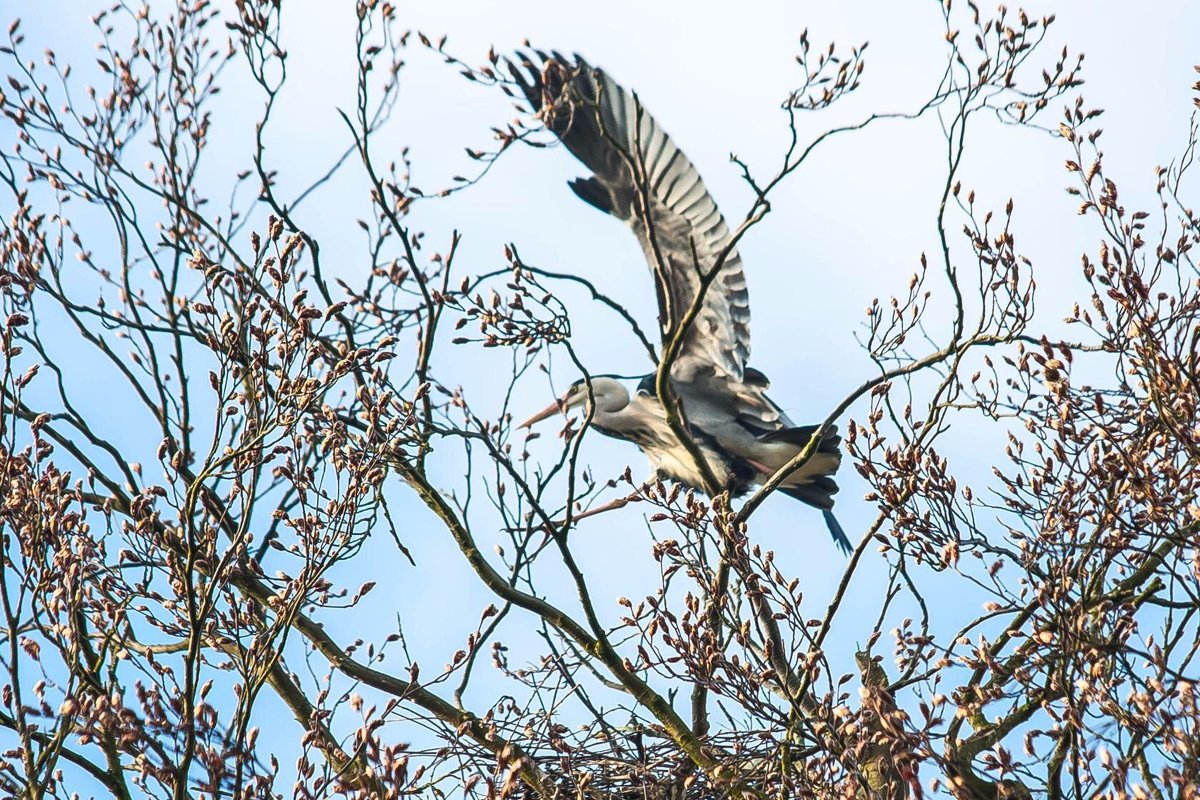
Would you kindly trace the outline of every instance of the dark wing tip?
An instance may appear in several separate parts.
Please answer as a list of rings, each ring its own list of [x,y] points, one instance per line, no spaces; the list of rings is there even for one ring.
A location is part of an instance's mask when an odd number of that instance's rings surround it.
[[[770,387],[770,382],[766,375],[759,370],[746,366],[743,371],[743,379],[747,384],[760,387],[765,389]]]
[[[540,111],[545,105],[556,103],[561,97],[566,83],[573,83],[577,91],[593,94],[591,73],[600,71],[594,68],[577,52],[568,57],[555,49],[549,52],[532,48],[528,50],[515,50],[512,57],[505,57],[506,67],[536,111]],[[589,77],[581,81],[583,74]]]
[[[548,101],[554,102],[561,91],[561,83],[554,85],[554,77],[564,69],[571,69],[570,63],[555,51],[551,56],[542,50],[533,49],[529,50],[516,50],[511,58],[505,58],[506,67],[531,105],[534,112],[539,112]],[[551,64],[559,69],[550,70]]]
[[[594,103],[598,94],[597,81],[601,71],[593,69],[580,55],[568,57],[557,51],[532,50],[515,50],[513,56],[505,59],[507,70],[520,88],[535,114],[539,116],[545,128],[565,140],[573,135],[577,122],[582,123],[581,127],[587,127],[587,120],[576,120],[576,105],[580,99],[586,103]]]
[[[578,197],[597,209],[610,214],[614,213],[614,205],[610,194],[603,184],[594,177],[588,178],[578,178],[570,181],[568,185]]]
[[[535,112],[541,109],[541,89],[540,72],[534,65],[528,54],[522,51],[516,51],[512,58],[505,57],[505,64],[509,73],[517,84]]]

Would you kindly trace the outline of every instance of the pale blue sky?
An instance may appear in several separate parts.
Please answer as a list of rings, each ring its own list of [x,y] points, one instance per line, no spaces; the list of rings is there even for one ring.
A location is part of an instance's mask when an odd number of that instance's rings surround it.
[[[697,165],[728,219],[739,219],[751,198],[728,157],[735,152],[762,175],[777,164],[788,132],[778,104],[799,79],[792,60],[802,28],[817,47],[832,39],[844,47],[870,40],[862,90],[829,112],[802,120],[805,135],[876,112],[913,111],[937,84],[945,57],[941,15],[936,2],[660,3],[618,0],[601,4],[444,2],[400,3],[403,24],[436,36],[449,33],[449,49],[469,62],[481,62],[489,46],[507,53],[528,36],[536,46],[578,52],[632,89]],[[775,212],[741,246],[753,306],[753,364],[772,378],[772,396],[798,421],[815,421],[872,371],[854,338],[871,297],[903,291],[922,251],[931,251],[944,145],[934,116],[917,122],[887,122],[824,144],[773,198]],[[519,149],[508,154],[480,186],[442,202],[417,205],[411,221],[437,250],[455,227],[465,235],[457,264],[461,275],[502,267],[502,246],[515,241],[528,263],[584,275],[632,307],[649,330],[654,318],[650,277],[631,233],[575,199],[564,183],[584,169],[563,149]],[[1084,96],[1104,109],[1106,163],[1130,205],[1149,202],[1154,167],[1173,157],[1187,127],[1200,3],[1154,3],[1131,12],[1128,2],[1037,3],[1030,14],[1056,13],[1048,54],[1063,44],[1086,53]],[[1040,288],[1039,310],[1048,327],[1067,313],[1078,281],[1079,254],[1096,246],[1064,190],[1066,149],[1060,139],[1037,131],[983,123],[975,130],[964,183],[978,191],[981,204],[1000,209],[1013,196],[1019,250],[1032,259]],[[292,88],[268,137],[269,157],[285,188],[310,183],[350,141],[335,109],[349,106],[354,89],[351,3],[290,1],[285,31]],[[382,547],[367,578],[382,581],[367,606],[385,631],[399,610],[412,653],[434,670],[460,645],[488,600],[432,520],[416,513],[406,540],[419,559],[415,570]],[[431,189],[472,168],[462,149],[487,147],[490,128],[515,114],[501,93],[469,83],[414,45],[395,118],[374,146],[411,146],[417,186]],[[640,510],[634,507],[583,526],[574,538],[578,557],[587,567],[605,616],[617,617],[616,596],[640,597],[654,591],[657,572]],[[756,517],[752,536],[780,553],[781,568],[801,578],[812,615],[819,616],[844,564],[812,510],[779,496]],[[365,271],[362,240],[351,209],[366,216],[361,186],[342,180],[297,216],[320,241],[330,273],[353,284]],[[10,0],[4,10],[25,17],[28,39],[56,48],[61,60],[92,61],[89,3]],[[575,306],[575,344],[592,370],[629,373],[648,370],[632,337],[611,337],[612,320],[583,303]],[[226,92],[214,136],[211,186],[226,187],[249,153],[249,124],[261,102],[253,93]],[[834,655],[846,656],[874,617],[883,568],[873,556],[854,583],[861,597],[830,644]],[[464,350],[460,380],[480,411],[493,413],[494,371],[508,369],[505,354]],[[632,465],[634,476],[647,473],[644,458],[630,446],[593,435],[582,452],[602,480]],[[853,540],[874,515],[847,459],[837,513]],[[527,615],[512,614],[501,631],[515,662],[538,654]],[[548,400],[545,384],[529,380],[519,393],[517,410],[541,408]],[[960,432],[958,457],[977,475],[990,453],[970,452],[975,432]],[[544,590],[570,606],[572,590],[549,571]],[[482,708],[493,685],[482,680],[470,700]],[[440,464],[450,484],[459,471],[452,456]],[[1062,101],[1041,122],[1056,128]],[[948,606],[962,601],[956,592],[940,598]],[[561,371],[559,387],[576,377]]]

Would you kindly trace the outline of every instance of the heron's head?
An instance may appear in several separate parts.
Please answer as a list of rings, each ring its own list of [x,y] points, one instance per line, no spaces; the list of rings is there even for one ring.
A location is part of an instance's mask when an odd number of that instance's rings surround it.
[[[628,405],[630,398],[628,391],[619,381],[610,377],[598,376],[592,378],[590,396],[594,398],[597,413],[616,413]],[[565,413],[574,408],[586,406],[589,400],[589,389],[587,380],[582,379],[572,384],[563,395],[554,402],[522,423],[519,427],[528,428],[558,412]]]

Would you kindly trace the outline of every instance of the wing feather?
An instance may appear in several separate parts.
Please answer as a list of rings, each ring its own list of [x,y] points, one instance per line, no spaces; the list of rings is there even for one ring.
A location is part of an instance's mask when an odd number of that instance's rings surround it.
[[[659,298],[661,331],[664,342],[671,340],[702,288],[702,276],[712,273],[722,255],[726,256],[705,294],[695,321],[689,328],[671,374],[676,380],[691,381],[703,376],[741,383],[750,351],[748,294],[740,256],[731,245],[731,232],[693,164],[642,105],[635,94],[622,88],[601,70],[590,67],[582,58],[537,52],[541,66],[527,55],[509,68],[545,124],[594,174],[594,179],[612,200],[606,205],[587,195],[588,202],[613,214],[632,227],[660,284]],[[642,210],[643,189],[637,178],[644,170],[648,209]]]

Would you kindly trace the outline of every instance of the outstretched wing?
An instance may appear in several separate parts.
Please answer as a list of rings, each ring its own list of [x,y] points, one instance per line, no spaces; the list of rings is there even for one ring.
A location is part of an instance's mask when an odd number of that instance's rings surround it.
[[[626,91],[600,70],[591,67],[578,56],[572,61],[556,53],[549,55],[539,52],[541,69],[526,56],[509,68],[545,124],[575,156],[593,171],[593,176],[572,181],[571,188],[586,202],[627,222],[636,234],[655,275],[663,342],[671,341],[703,290],[702,304],[687,330],[679,356],[672,365],[672,377],[685,383],[703,379],[741,383],[750,351],[748,294],[740,257],[731,244],[731,232],[695,168],[631,92]]]

